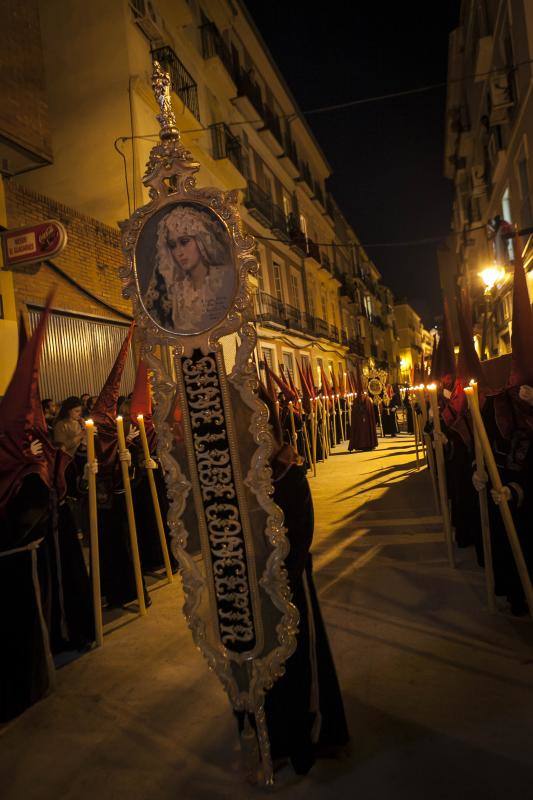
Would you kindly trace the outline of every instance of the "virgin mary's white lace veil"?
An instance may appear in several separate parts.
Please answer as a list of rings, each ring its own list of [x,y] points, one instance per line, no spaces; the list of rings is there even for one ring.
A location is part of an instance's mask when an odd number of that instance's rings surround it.
[[[195,239],[203,261],[207,267],[213,267],[231,264],[231,253],[227,235],[221,223],[208,212],[196,207],[185,205],[175,207],[161,219],[158,225],[156,245],[157,251],[157,268],[168,285],[183,278],[176,269],[176,263],[168,246],[168,238],[178,238],[184,236],[189,236]]]

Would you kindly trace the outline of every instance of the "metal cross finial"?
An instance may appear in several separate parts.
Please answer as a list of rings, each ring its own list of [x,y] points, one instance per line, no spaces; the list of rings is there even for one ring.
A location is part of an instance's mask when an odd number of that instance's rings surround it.
[[[160,108],[160,114],[156,116],[161,126],[160,135],[160,139],[165,140],[170,139],[179,140],[180,136],[172,106],[171,95],[171,81],[169,73],[163,70],[159,62],[153,61],[152,86],[155,98]]]

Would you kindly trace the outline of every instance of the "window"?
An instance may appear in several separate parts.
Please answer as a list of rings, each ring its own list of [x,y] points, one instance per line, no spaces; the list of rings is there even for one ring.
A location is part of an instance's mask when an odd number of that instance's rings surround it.
[[[291,269],[289,277],[290,302],[295,308],[299,308],[299,283],[297,277]]]
[[[265,291],[264,282],[263,270],[262,263],[260,258],[258,258],[258,271],[257,275],[258,285],[259,290],[262,294]]]
[[[323,359],[319,357],[318,356],[316,360],[317,364],[317,371],[318,379],[317,384],[318,386],[322,386],[322,379],[321,375],[323,368]]]
[[[288,221],[290,215],[292,212],[292,206],[291,201],[288,195],[282,190],[282,197],[283,209],[285,217]]]
[[[322,318],[325,321],[327,321],[327,304],[326,295],[324,290],[322,290],[321,295]]]
[[[267,363],[268,367],[272,370],[274,369],[273,362],[274,364],[273,357],[273,349],[269,347],[262,346],[261,348],[262,356],[263,360]]]
[[[280,264],[274,261],[273,264],[274,289],[276,298],[281,302],[284,302],[283,297],[283,292],[281,276],[281,269]]]
[[[293,355],[289,352],[283,351],[282,355],[284,368],[290,375],[294,383],[294,366]]]
[[[300,226],[301,230],[304,235],[306,242],[306,248],[307,246],[308,235],[308,231],[307,222],[305,216],[302,214],[300,214]]]
[[[311,363],[310,356],[306,354],[301,354],[301,360],[302,362],[304,375],[306,375],[311,366]]]
[[[310,315],[313,317],[315,316],[315,284],[313,278],[308,278],[307,283],[307,296]]]

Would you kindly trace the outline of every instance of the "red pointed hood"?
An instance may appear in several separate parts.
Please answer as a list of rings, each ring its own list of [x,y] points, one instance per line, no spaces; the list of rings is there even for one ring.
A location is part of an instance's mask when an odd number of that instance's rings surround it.
[[[275,389],[273,384],[272,377],[272,373],[265,359],[263,363],[265,370],[265,384],[264,389],[267,393],[270,398],[275,401],[277,398]]]
[[[513,293],[512,333],[511,337],[512,353],[511,372],[509,378],[509,386],[519,386],[525,384],[533,386],[533,315],[522,257],[520,240],[516,236],[515,243],[515,259]]]
[[[137,424],[137,417],[142,413],[150,451],[153,455],[156,449],[156,432],[153,424],[152,415],[152,401],[148,368],[146,362],[141,358],[138,363],[135,382],[130,404],[130,417],[133,424]]]
[[[454,384],[456,368],[452,334],[447,300],[445,297],[443,312],[443,326],[436,353],[436,372],[434,376],[432,373],[432,380],[437,380],[442,382],[445,388],[452,389]]]
[[[335,371],[333,368],[330,372],[331,377],[332,381],[332,385],[333,393],[335,396],[339,394],[339,389],[336,377]]]
[[[435,378],[435,374],[437,367],[437,339],[436,335],[433,335],[433,342],[432,351],[429,369],[428,375],[426,377],[433,379]]]
[[[141,358],[138,363],[134,387],[132,394],[130,406],[130,413],[133,421],[139,414],[143,415],[145,419],[152,417],[152,403],[149,378],[147,363]]]
[[[97,428],[96,445],[96,452],[100,473],[104,474],[113,469],[115,465],[118,445],[116,427],[117,403],[122,375],[126,363],[134,326],[132,322],[115,362],[102,389],[98,398],[93,407],[91,414]]]
[[[302,401],[304,409],[308,414],[311,407],[311,392],[309,388],[307,379],[306,379],[302,370],[297,360],[296,359],[296,364],[300,380],[302,391]]]
[[[34,332],[30,339],[23,343],[15,371],[0,405],[0,514],[20,487],[25,477],[36,473],[51,490],[55,484],[60,497],[65,494],[64,469],[70,459],[50,443],[41,403],[38,383],[41,352],[53,298],[52,292],[47,299],[44,311]],[[31,454],[30,445],[33,440],[38,440],[42,446],[42,453],[38,455]]]
[[[306,370],[306,374],[308,386],[312,397],[316,399],[315,382],[314,377],[312,369],[311,364],[309,363]]]
[[[363,395],[364,391],[364,387],[361,369],[359,361],[357,361],[356,364],[355,387],[355,391],[360,399]]]
[[[322,393],[326,395],[329,398],[332,394],[332,389],[327,378],[324,370],[321,365],[320,369],[322,384]]]
[[[473,340],[473,333],[470,303],[466,294],[462,292],[459,298],[458,307],[459,339],[459,355],[457,365],[457,377],[462,379],[463,387],[470,379],[474,379],[479,383],[484,384],[484,377],[482,368]]]

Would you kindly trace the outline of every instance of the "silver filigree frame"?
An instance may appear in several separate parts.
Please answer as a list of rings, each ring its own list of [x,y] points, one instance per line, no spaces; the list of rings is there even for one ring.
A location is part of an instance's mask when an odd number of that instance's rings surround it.
[[[158,453],[165,473],[170,504],[168,522],[172,537],[172,549],[179,562],[185,597],[183,611],[195,642],[220,680],[234,708],[254,714],[266,783],[272,781],[272,770],[264,710],[265,693],[284,672],[284,664],[296,648],[298,613],[292,602],[284,562],[288,549],[281,509],[272,500],[272,478],[270,459],[274,445],[266,407],[257,397],[258,378],[251,358],[257,339],[255,328],[251,321],[251,300],[249,276],[257,273],[258,265],[254,253],[254,239],[242,233],[237,191],[224,192],[214,188],[196,188],[195,178],[199,165],[181,144],[172,119],[166,90],[165,98],[157,97],[160,105],[161,141],[152,150],[143,182],[149,187],[150,200],[121,225],[123,246],[127,264],[121,272],[124,296],[131,298],[144,356],[153,371],[153,384],[156,403],[154,417],[158,438]],[[188,534],[181,518],[193,486],[172,454],[173,436],[168,420],[176,395],[177,383],[155,351],[156,347],[170,347],[176,373],[182,356],[191,354],[195,348],[216,352],[219,365],[223,362],[220,338],[231,333],[237,334],[239,341],[234,368],[226,379],[237,391],[242,401],[251,411],[250,433],[256,446],[251,462],[236,480],[242,481],[253,493],[266,515],[266,527],[263,533],[271,549],[259,584],[281,615],[281,621],[277,628],[277,645],[261,657],[248,659],[248,691],[240,691],[232,671],[232,664],[222,645],[215,647],[207,640],[206,623],[199,611],[203,594],[207,590],[206,581],[194,558],[187,550]],[[180,201],[197,203],[213,211],[225,226],[232,242],[236,268],[236,281],[233,301],[224,320],[205,333],[192,335],[176,335],[159,327],[146,312],[140,297],[136,275],[135,253],[138,240],[146,222],[161,209]]]

